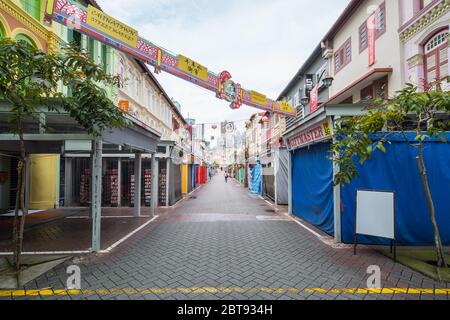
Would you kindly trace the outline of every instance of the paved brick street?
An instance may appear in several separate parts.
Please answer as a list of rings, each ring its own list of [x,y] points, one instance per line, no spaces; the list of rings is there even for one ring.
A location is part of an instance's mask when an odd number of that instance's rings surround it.
[[[313,234],[282,213],[277,213],[263,200],[248,194],[247,190],[232,180],[226,184],[222,176],[217,174],[212,181],[195,192],[174,208],[163,210],[156,220],[109,254],[87,256],[68,263],[30,283],[25,289],[40,289],[44,288],[65,289],[66,283],[65,267],[76,262],[81,268],[83,292],[76,292],[67,295],[29,296],[17,298],[74,299],[406,299],[447,299],[448,295],[388,293],[378,294],[358,293],[354,294],[340,290],[327,291],[323,289],[366,288],[366,270],[369,265],[379,265],[382,272],[382,287],[387,288],[450,288],[448,284],[438,283],[391,261],[374,250],[361,247],[357,256],[353,256],[353,250],[349,247],[335,248],[323,242]]]

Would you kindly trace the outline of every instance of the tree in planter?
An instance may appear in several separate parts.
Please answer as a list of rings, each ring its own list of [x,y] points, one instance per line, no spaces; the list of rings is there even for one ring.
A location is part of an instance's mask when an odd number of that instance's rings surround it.
[[[450,130],[450,92],[441,90],[441,83],[437,83],[435,88],[430,88],[425,92],[418,92],[416,85],[409,84],[402,90],[397,92],[394,98],[385,100],[377,99],[365,115],[342,119],[338,124],[337,137],[333,143],[331,148],[333,160],[340,166],[340,172],[334,176],[335,184],[347,184],[353,179],[359,176],[355,161],[359,161],[361,165],[369,159],[374,151],[379,150],[386,153],[385,143],[390,144],[389,137],[400,132],[409,146],[418,149],[417,163],[428,206],[430,218],[433,226],[435,247],[438,267],[447,267],[436,217],[436,212],[428,180],[424,156],[424,141],[431,138],[439,138],[442,142],[447,143],[443,133]],[[411,142],[405,131],[411,131],[415,133],[415,139]],[[408,125],[413,127],[405,129]]]
[[[3,38],[0,42],[0,97],[8,102],[11,107],[7,121],[12,125],[12,129],[19,137],[19,151],[18,178],[13,229],[14,257],[14,266],[16,271],[20,270],[20,256],[22,248],[25,221],[27,214],[27,205],[24,199],[26,162],[28,161],[24,140],[25,124],[31,121],[39,121],[39,107],[45,107],[50,111],[66,112],[74,119],[90,134],[95,137],[100,136],[102,131],[109,128],[120,128],[128,125],[128,121],[123,114],[108,97],[102,86],[119,85],[120,80],[118,76],[113,76],[103,72],[102,67],[89,60],[87,53],[82,51],[74,44],[62,49],[59,54],[48,54],[35,48],[26,42]],[[71,89],[72,94],[69,98],[60,92],[59,85],[64,85]],[[19,220],[19,212],[22,208],[22,214]]]

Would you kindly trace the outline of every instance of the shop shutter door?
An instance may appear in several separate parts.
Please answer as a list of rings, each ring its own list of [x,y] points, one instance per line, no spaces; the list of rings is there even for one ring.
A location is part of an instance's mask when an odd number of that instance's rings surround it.
[[[293,213],[308,222],[330,235],[334,235],[333,196],[333,171],[332,162],[328,159],[330,143],[320,143],[307,148],[300,149],[295,152],[292,157],[292,197]]]

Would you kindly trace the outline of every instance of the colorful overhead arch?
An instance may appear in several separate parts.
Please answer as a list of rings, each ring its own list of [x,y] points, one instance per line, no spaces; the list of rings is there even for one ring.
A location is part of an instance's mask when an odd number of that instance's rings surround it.
[[[217,98],[230,102],[230,108],[237,109],[243,104],[256,108],[288,116],[296,116],[296,108],[284,102],[277,102],[254,90],[246,90],[239,84],[233,81],[230,73],[226,71],[216,74],[204,66],[180,54],[176,55],[138,36],[138,31],[109,16],[93,6],[85,7],[69,0],[47,0],[45,20],[49,23],[55,21],[72,28],[93,38],[126,53],[155,67],[156,72],[164,71],[209,90],[215,93]]]

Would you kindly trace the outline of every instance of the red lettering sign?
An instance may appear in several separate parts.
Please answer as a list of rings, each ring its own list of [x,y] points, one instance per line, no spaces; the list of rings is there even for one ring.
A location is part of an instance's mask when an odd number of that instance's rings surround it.
[[[321,139],[329,135],[324,131],[323,124],[321,125],[313,128],[307,131],[302,132],[295,136],[289,139],[288,142],[289,146],[291,149],[296,148]]]
[[[310,96],[310,112],[313,113],[317,111],[318,109],[318,105],[319,101],[318,93],[319,85],[317,84],[312,90]]]

